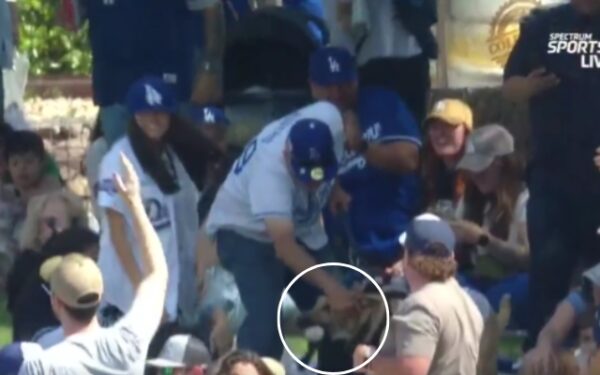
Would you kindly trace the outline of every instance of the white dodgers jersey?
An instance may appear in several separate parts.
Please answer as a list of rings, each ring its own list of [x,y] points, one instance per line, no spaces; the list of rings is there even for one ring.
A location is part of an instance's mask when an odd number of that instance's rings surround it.
[[[335,181],[326,182],[315,192],[310,193],[296,183],[287,166],[284,156],[285,145],[292,125],[302,119],[314,119],[322,121],[329,126],[333,136],[336,158],[341,162],[344,146],[344,134],[341,114],[335,106],[327,102],[317,102],[290,114],[269,124],[253,139],[247,144],[241,156],[237,159],[220,189],[208,217],[206,227],[209,235],[214,235],[220,229],[232,230],[241,235],[258,241],[269,242],[264,219],[278,217],[291,219],[294,224],[297,238],[310,248],[316,250],[326,245],[327,239],[320,218],[322,210],[326,203]]]

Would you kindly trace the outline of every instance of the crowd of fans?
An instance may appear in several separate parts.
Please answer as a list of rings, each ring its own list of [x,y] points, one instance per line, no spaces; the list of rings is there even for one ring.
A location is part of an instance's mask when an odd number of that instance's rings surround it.
[[[437,46],[430,27],[436,23],[435,1],[355,0],[321,1],[316,0],[278,1],[212,0],[121,2],[122,1],[62,1],[59,19],[73,29],[87,19],[93,59],[92,82],[99,116],[83,163],[91,191],[91,206],[69,190],[44,140],[35,131],[15,130],[3,120],[0,132],[0,290],[5,290],[14,343],[0,350],[0,375],[110,373],[277,375],[299,371],[299,366],[281,365],[283,350],[277,327],[279,298],[291,278],[314,264],[331,260],[355,264],[385,282],[402,279],[407,297],[391,305],[392,326],[378,356],[361,371],[371,374],[466,375],[498,373],[498,345],[504,330],[526,333],[523,358],[502,371],[535,374],[600,374],[600,191],[598,70],[582,70],[578,57],[547,53],[543,42],[553,33],[587,33],[600,38],[600,0],[577,0],[531,13],[522,23],[521,33],[507,63],[502,91],[507,99],[529,104],[532,134],[528,169],[511,133],[501,124],[478,124],[468,103],[447,97],[428,105],[430,87],[429,60],[437,58]],[[311,51],[301,65],[302,87],[313,98],[265,126],[243,149],[229,142],[229,130],[245,125],[232,123],[227,116],[227,89],[233,86],[227,61],[228,34],[238,35],[256,14],[299,25]],[[364,294],[342,275],[318,270],[284,296],[282,317],[293,322],[296,311],[311,309],[322,294],[335,316],[357,316]],[[348,353],[325,354],[338,343],[326,334],[319,354],[320,370],[341,371],[360,365],[375,352],[379,342],[361,342]],[[4,21],[0,27],[0,63],[7,68],[16,34]],[[18,20],[15,4],[0,0],[0,20]],[[266,57],[247,54],[247,64],[256,70]],[[278,61],[265,67],[283,72],[288,66]],[[269,73],[256,71],[259,83],[269,82]],[[285,86],[285,71],[272,90]]]

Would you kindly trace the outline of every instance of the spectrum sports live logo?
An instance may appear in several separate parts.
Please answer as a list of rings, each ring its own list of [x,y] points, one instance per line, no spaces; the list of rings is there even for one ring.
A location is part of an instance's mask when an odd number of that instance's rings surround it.
[[[551,33],[548,44],[548,54],[565,54],[579,56],[581,68],[588,69],[600,68],[600,41],[594,39],[593,33]]]

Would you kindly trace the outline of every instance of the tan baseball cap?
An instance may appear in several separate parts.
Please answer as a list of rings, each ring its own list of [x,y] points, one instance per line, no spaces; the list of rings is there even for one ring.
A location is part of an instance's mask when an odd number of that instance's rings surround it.
[[[493,163],[496,158],[512,154],[514,151],[514,138],[507,129],[502,126],[495,124],[480,127],[474,130],[467,139],[465,153],[456,168],[477,173],[486,169]]]
[[[282,364],[282,363],[272,358],[268,357],[262,357],[263,362],[271,372],[274,375],[286,375],[286,371],[285,368]]]
[[[441,120],[451,125],[456,126],[465,125],[470,131],[473,127],[473,113],[471,107],[463,101],[458,99],[443,99],[435,103],[435,104],[425,120],[425,125],[434,120]]]
[[[90,308],[99,305],[103,292],[103,280],[101,272],[95,262],[89,257],[79,254],[71,254],[63,257],[54,257],[49,259],[43,263],[40,269],[40,275],[42,279],[50,284],[50,292],[68,306],[74,308]]]

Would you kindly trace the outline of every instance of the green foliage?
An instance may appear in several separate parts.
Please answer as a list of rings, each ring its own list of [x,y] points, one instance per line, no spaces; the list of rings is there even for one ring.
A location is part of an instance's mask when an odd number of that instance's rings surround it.
[[[91,56],[87,36],[87,25],[76,32],[67,31],[57,24],[57,14],[58,0],[21,0],[17,2],[20,18],[20,43],[19,50],[27,54],[31,64],[30,73],[35,76],[48,75],[89,75],[91,70]]]

